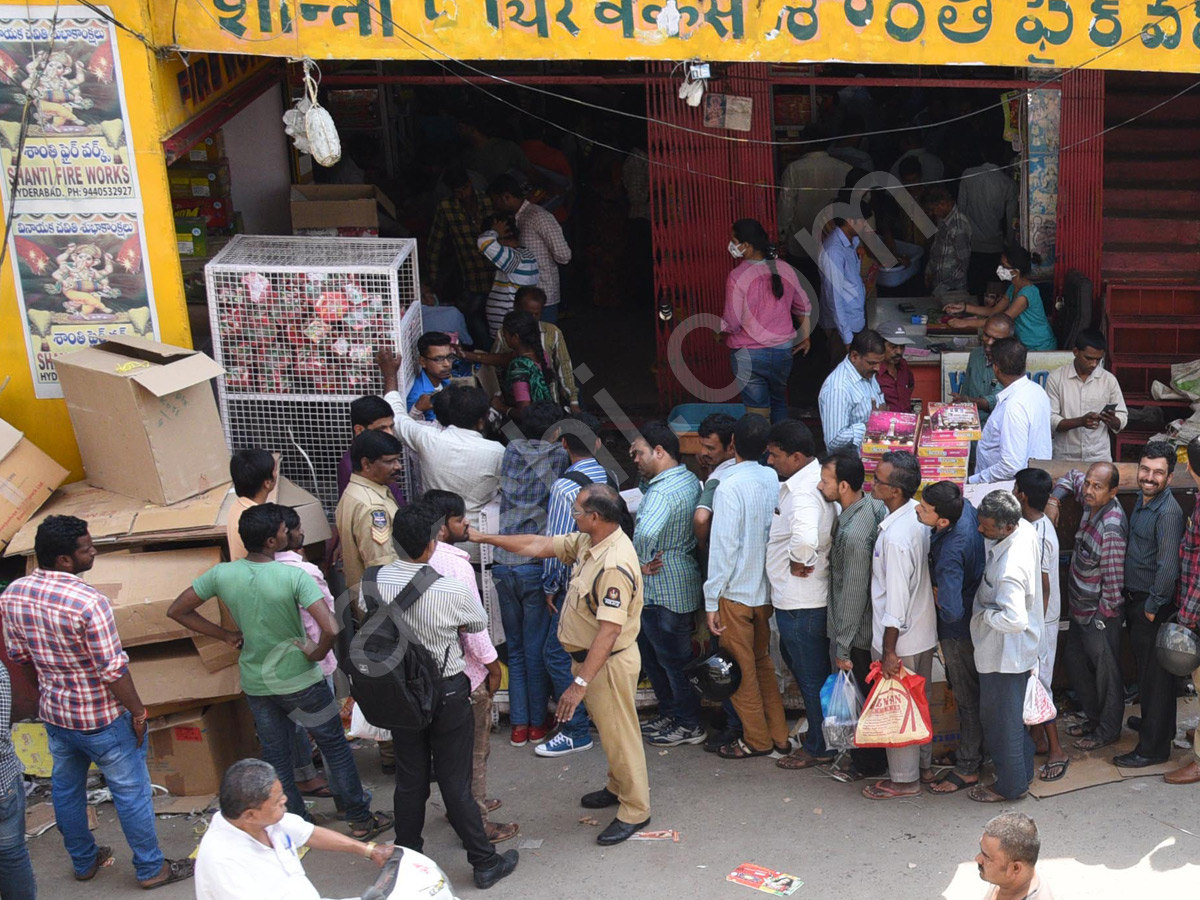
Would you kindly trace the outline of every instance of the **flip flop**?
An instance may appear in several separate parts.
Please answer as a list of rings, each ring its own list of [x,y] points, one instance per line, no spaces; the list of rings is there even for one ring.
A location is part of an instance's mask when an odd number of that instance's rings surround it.
[[[1039,776],[1040,780],[1047,782],[1051,782],[1059,780],[1065,776],[1069,766],[1070,760],[1046,762],[1040,769]],[[1046,774],[1051,771],[1055,774]]]
[[[949,795],[973,787],[978,784],[978,781],[972,782],[966,782],[956,771],[952,771],[939,781],[926,785],[928,791],[933,794],[938,795]],[[953,790],[937,790],[937,785],[948,784],[953,785]]]
[[[802,748],[797,748],[788,755],[776,760],[776,766],[782,769],[791,770],[801,770],[829,764],[835,760],[836,756],[821,758],[815,757]]]
[[[1096,726],[1085,723],[1077,723],[1066,728],[1066,733],[1072,737],[1085,737],[1092,734],[1097,730]]]
[[[862,790],[863,797],[873,800],[880,800],[906,798],[911,798],[919,796],[920,791],[914,792],[904,792],[895,790],[895,788],[890,786],[885,786],[888,782],[882,780],[866,786]]]
[[[1071,743],[1073,748],[1086,752],[1091,752],[1109,745],[1115,743],[1115,739],[1105,741],[1092,737],[1083,737]]]
[[[740,738],[735,741],[718,749],[718,756],[724,759],[746,759],[750,758],[768,756],[775,752],[773,749],[765,750],[755,750],[750,747]]]
[[[1009,798],[1006,798],[991,790],[990,787],[981,784],[977,784],[967,791],[968,798],[974,801],[982,803],[998,803],[1009,802]],[[1024,798],[1028,792],[1024,792],[1016,798],[1012,798],[1013,801]]]
[[[303,797],[324,799],[334,797],[328,784],[324,784],[319,787],[299,791]]]

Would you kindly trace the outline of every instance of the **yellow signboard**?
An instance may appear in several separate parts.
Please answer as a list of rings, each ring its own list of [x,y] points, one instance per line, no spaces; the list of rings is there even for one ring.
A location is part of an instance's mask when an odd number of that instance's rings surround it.
[[[154,4],[159,37],[188,49],[294,57],[353,59],[450,60],[641,59],[770,62],[846,62],[927,65],[961,64],[1061,68],[1083,65],[1096,68],[1188,72],[1200,72],[1200,0],[320,0],[181,0],[172,4]]]
[[[174,53],[156,67],[156,76],[159,82],[159,113],[162,118],[164,134],[171,132],[213,105],[270,63],[259,56],[206,53],[202,54],[188,54],[186,60]]]

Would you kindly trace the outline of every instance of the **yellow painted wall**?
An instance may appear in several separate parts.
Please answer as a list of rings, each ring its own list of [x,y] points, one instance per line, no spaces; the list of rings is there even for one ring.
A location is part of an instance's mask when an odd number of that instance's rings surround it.
[[[161,142],[162,132],[154,86],[157,62],[151,52],[131,34],[118,29],[116,33],[142,205],[146,257],[144,261],[152,282],[162,342],[191,347],[191,341]],[[27,437],[71,471],[73,481],[83,477],[83,471],[64,400],[35,398],[26,348],[25,335],[14,288],[14,259],[9,255],[0,274],[0,378],[11,376],[10,384],[0,395],[0,416],[26,433]],[[151,32],[149,3],[138,0],[105,0],[115,18],[145,35]],[[34,16],[52,14],[54,6],[31,6]]]

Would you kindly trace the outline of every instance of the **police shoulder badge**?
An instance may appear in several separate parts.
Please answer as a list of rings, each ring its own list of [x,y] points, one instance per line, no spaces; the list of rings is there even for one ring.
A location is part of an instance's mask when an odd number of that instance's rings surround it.
[[[386,510],[382,509],[375,509],[371,511],[371,535],[373,540],[379,544],[386,544],[391,536]]]
[[[621,604],[620,590],[616,587],[610,587],[607,591],[603,599],[604,605],[613,608],[620,608]]]

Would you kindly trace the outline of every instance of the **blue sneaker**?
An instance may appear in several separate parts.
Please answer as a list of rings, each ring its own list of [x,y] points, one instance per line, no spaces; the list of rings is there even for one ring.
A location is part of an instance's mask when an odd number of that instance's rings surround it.
[[[588,750],[594,746],[590,735],[583,740],[577,741],[562,733],[558,733],[546,741],[539,744],[535,747],[535,754],[542,757],[558,757],[568,755],[572,753]]]

